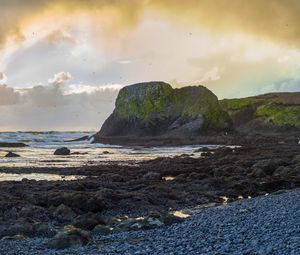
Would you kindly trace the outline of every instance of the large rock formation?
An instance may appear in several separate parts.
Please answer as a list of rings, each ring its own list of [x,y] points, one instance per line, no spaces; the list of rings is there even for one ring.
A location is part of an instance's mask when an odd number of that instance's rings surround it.
[[[130,136],[140,137],[141,136],[156,136],[160,135],[179,136],[190,136],[197,135],[206,131],[212,131],[223,130],[228,128],[230,121],[227,113],[223,111],[219,104],[218,99],[211,91],[202,86],[193,86],[177,89],[173,89],[169,84],[162,82],[150,82],[146,83],[140,83],[125,87],[121,89],[116,100],[116,106],[113,112],[103,125],[100,131],[95,137],[95,141],[101,137]]]

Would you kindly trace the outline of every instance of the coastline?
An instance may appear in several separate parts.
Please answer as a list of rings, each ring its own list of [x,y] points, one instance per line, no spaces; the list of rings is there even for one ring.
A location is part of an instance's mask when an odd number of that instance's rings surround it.
[[[192,136],[182,137],[174,136],[176,137],[166,135],[162,136],[151,136],[147,137],[129,136],[107,136],[95,135],[93,143],[100,143],[113,145],[136,146],[169,146],[192,145],[196,144],[217,145],[235,145],[240,146],[252,144],[252,145],[259,144],[273,144],[284,143],[295,144],[299,143],[300,139],[300,132],[296,132],[268,133],[264,132],[260,133],[219,133],[221,132],[204,134],[197,136]]]
[[[63,168],[22,168],[13,170],[0,168],[0,172],[44,173],[66,175],[83,175],[87,178],[70,181],[39,181],[23,179],[19,182],[0,182],[0,190],[2,196],[0,200],[0,234],[1,238],[21,235],[29,239],[44,236],[49,231],[54,234],[62,230],[65,226],[70,224],[92,233],[94,228],[100,224],[112,229],[111,221],[117,217],[145,217],[154,211],[161,215],[168,213],[168,212],[210,203],[222,204],[226,198],[227,203],[243,198],[254,197],[300,187],[300,147],[293,137],[283,142],[280,140],[256,143],[257,139],[250,144],[235,148],[222,147],[218,149],[210,150],[202,147],[202,157],[195,158],[185,155],[170,158],[166,157],[132,164],[105,163],[94,166],[90,166]],[[35,229],[35,225],[42,225],[45,229],[41,233]],[[28,228],[21,228],[15,227],[25,224]],[[90,217],[96,220],[90,222]],[[129,230],[125,228],[123,232]]]
[[[48,249],[46,245],[47,239],[40,237],[36,237],[28,240],[10,241],[0,241],[0,250],[6,254],[16,254],[10,252],[13,250],[19,254],[43,255],[94,254],[106,254],[108,255],[119,254],[129,255],[134,254],[176,254],[180,255],[189,254],[272,254],[276,255],[289,254],[298,254],[300,250],[298,243],[299,224],[295,224],[295,220],[298,216],[299,207],[300,189],[284,192],[274,195],[262,196],[252,199],[243,200],[220,206],[204,209],[197,212],[187,219],[182,223],[163,228],[106,234],[95,234],[92,242],[82,247],[77,246],[62,250],[54,250]]]

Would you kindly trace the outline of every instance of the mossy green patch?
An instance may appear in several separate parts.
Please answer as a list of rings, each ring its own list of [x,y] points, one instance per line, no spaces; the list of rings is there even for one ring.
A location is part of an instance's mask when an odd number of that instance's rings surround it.
[[[226,112],[222,111],[217,98],[211,91],[206,88],[202,86],[195,86],[191,87],[186,87],[179,89],[175,90],[174,96],[173,103],[178,112],[183,116],[187,118],[194,118],[200,114],[202,114],[205,120],[205,126],[208,127],[220,128],[224,127],[226,120],[228,120],[228,116]]]
[[[256,112],[256,116],[260,118],[263,118],[265,123],[268,124],[274,125],[280,127],[291,127],[300,128],[300,106],[289,106],[271,103],[271,104],[262,105],[257,108]]]
[[[220,100],[220,104],[223,109],[228,113],[231,118],[234,118],[236,114],[240,112],[242,109],[246,109],[245,108],[255,104],[259,101],[258,100],[254,98],[240,98],[238,99],[228,99]]]
[[[169,84],[161,82],[151,82],[149,83],[132,85],[124,88],[120,91],[116,101],[116,113],[119,118],[131,119],[133,118],[141,120],[145,123],[150,123],[157,122],[157,120],[167,118],[175,120],[180,117],[184,119],[191,120],[202,114],[204,118],[206,127],[219,128],[223,127],[225,122],[228,118],[227,113],[222,110],[219,104],[217,97],[208,89],[202,86],[193,86],[177,89],[173,89]]]
[[[291,127],[300,128],[300,105],[290,105],[284,102],[279,93],[275,96],[267,94],[268,95],[264,95],[255,97],[236,99],[229,99],[221,100],[220,104],[224,110],[226,110],[233,121],[236,119],[236,116],[241,116],[237,113],[242,113],[244,109],[248,107],[252,107],[255,113],[253,117],[259,121],[263,125],[267,126],[284,127]]]
[[[150,119],[152,114],[162,114],[166,111],[168,102],[170,102],[173,95],[173,91],[171,86],[165,83],[161,82],[152,82],[141,86],[133,85],[124,88],[120,91],[116,101],[116,111],[117,115],[121,118],[130,118],[132,117],[141,119],[147,121]]]

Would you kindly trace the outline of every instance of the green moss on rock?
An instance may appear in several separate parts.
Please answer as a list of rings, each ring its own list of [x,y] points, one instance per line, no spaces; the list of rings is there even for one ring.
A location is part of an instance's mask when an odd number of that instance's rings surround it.
[[[241,98],[237,99],[228,99],[220,100],[220,104],[223,109],[228,113],[231,118],[234,118],[236,114],[247,107],[251,106],[257,103],[257,100],[254,98]]]
[[[223,111],[219,104],[217,96],[209,90],[203,86],[191,86],[185,87],[179,89],[175,89],[174,98],[173,103],[176,109],[180,112],[182,116],[193,118],[197,116],[200,113],[204,116],[205,122],[206,127],[211,127],[220,128],[224,127],[225,124],[228,119],[227,113]]]
[[[196,118],[200,113],[204,116],[206,127],[215,127],[220,128],[224,126],[224,122],[228,119],[227,113],[222,110],[218,102],[218,98],[209,90],[202,86],[191,86],[178,89],[173,89],[169,84],[162,82],[151,82],[138,84],[125,87],[120,91],[116,101],[116,113],[119,118],[135,118],[140,119],[146,123],[151,122],[160,118],[173,118],[174,116],[181,117],[188,119]]]
[[[116,102],[116,112],[119,118],[125,118],[133,118],[132,117],[141,119],[148,122],[153,114],[160,115],[166,114],[167,107],[172,99],[173,95],[173,89],[169,84],[161,82],[149,82],[151,83],[137,84],[125,87],[121,89],[118,95]]]
[[[273,104],[265,104],[267,105],[262,105],[257,108],[256,112],[256,116],[259,118],[263,118],[264,123],[274,125],[280,127],[289,127],[300,128],[300,107],[294,106],[289,106]]]
[[[229,99],[221,100],[220,104],[225,111],[227,111],[234,123],[239,123],[240,126],[247,125],[247,123],[257,123],[259,126],[259,128],[265,127],[270,128],[293,128],[300,129],[300,93],[273,93],[259,96],[237,99]],[[247,118],[245,118],[245,114],[253,114]],[[247,119],[247,121],[243,123],[239,119],[243,120]],[[255,129],[255,125],[251,127]]]

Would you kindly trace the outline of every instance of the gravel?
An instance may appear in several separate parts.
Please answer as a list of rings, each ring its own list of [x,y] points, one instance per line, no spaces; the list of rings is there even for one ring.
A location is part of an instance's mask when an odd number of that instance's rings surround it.
[[[226,205],[203,210],[194,214],[182,223],[163,228],[145,231],[127,232],[102,236],[95,236],[95,241],[99,245],[91,244],[86,246],[64,250],[50,250],[45,247],[46,239],[37,238],[24,241],[0,241],[0,255],[21,254],[65,255],[84,254],[88,255],[97,254],[119,254],[123,255],[132,254],[155,254],[157,255],[176,254],[278,254],[282,255],[289,254],[300,254],[300,189],[291,191],[276,195],[271,195],[259,197],[252,199],[243,200]]]

